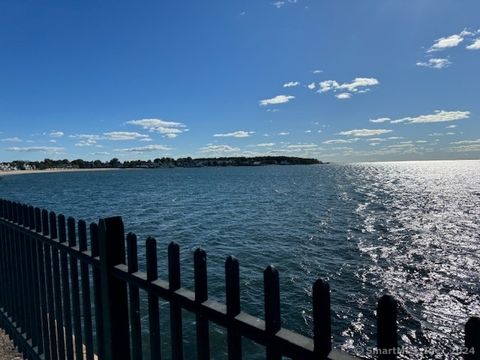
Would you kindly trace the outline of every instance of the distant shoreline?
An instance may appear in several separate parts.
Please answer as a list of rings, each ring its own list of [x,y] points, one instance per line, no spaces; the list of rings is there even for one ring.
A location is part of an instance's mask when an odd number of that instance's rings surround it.
[[[4,171],[0,171],[0,177],[2,176],[17,175],[28,174],[51,173],[77,172],[83,172],[106,171],[128,170],[130,169],[112,168],[103,168],[81,169],[72,169],[64,168],[66,169],[58,168],[51,168],[53,169],[35,170],[18,170]]]

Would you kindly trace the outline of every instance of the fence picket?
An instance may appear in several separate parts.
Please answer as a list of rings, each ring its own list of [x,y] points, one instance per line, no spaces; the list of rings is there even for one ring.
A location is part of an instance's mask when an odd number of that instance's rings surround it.
[[[160,326],[159,319],[159,301],[157,296],[149,292],[148,297],[149,330],[150,352],[150,360],[160,360],[161,358]],[[146,257],[147,281],[152,282],[158,279],[157,258],[157,253],[156,240],[150,236],[146,241]]]
[[[92,315],[91,310],[90,286],[89,271],[88,264],[81,260],[80,267],[81,279],[83,319],[83,335],[85,350],[85,354],[86,360],[93,360],[94,357],[93,340]],[[87,242],[86,225],[85,221],[81,220],[77,222],[78,224],[79,251],[87,251]]]
[[[240,290],[239,267],[239,262],[235,257],[230,256],[226,259],[225,266],[225,280],[226,296],[227,316],[232,320],[241,312],[240,299]],[[228,356],[229,360],[241,360],[242,356],[242,340],[238,333],[234,327],[229,327],[227,330]]]
[[[194,272],[195,294],[195,302],[200,304],[208,300],[208,291],[207,268],[207,260],[205,251],[199,248],[194,251]],[[209,323],[207,318],[200,314],[196,314],[196,327],[197,349],[197,360],[206,360],[210,359]]]
[[[130,305],[129,309],[131,330],[132,350],[132,360],[142,360],[142,340],[140,310],[140,300],[138,287],[133,284],[129,284],[129,299]],[[137,272],[139,270],[138,265],[137,243],[137,239],[136,235],[132,233],[127,233],[127,250],[128,272],[132,274]]]
[[[183,343],[182,320],[182,316],[181,307],[174,302],[170,302],[170,319],[171,341],[171,345],[172,359],[179,360],[183,359]],[[169,286],[169,290],[173,292],[181,288],[180,252],[179,247],[175,242],[171,242],[168,247],[168,266]]]
[[[64,247],[60,252],[61,280],[62,290],[63,310],[65,333],[65,340],[66,356],[67,360],[74,360],[73,338],[72,321],[71,307],[70,294],[71,290],[70,285],[68,261],[68,256]],[[61,214],[58,217],[59,241],[60,244],[66,244],[67,238],[65,216]]]
[[[57,341],[58,359],[65,359],[65,340],[64,333],[63,312],[61,296],[60,270],[59,257],[59,253],[56,247],[51,247],[52,257],[52,268],[53,278],[54,300],[55,315],[56,325]],[[49,213],[50,220],[51,238],[58,242],[58,237],[57,218],[54,212]]]
[[[277,269],[272,266],[268,266],[264,272],[264,301],[265,323],[266,336],[273,340],[275,334],[281,329],[280,299],[279,276]],[[281,355],[274,343],[270,341],[271,344],[266,347],[266,360],[281,360]]]

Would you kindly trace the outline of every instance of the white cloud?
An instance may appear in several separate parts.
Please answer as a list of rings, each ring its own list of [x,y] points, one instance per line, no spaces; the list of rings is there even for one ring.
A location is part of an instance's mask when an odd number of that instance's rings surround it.
[[[105,136],[105,140],[120,141],[134,140],[149,139],[149,135],[145,135],[135,132],[120,132],[116,131],[118,132],[112,132],[104,133],[103,135]]]
[[[94,146],[101,147],[98,145],[96,145],[98,140],[100,140],[103,138],[99,135],[91,134],[77,134],[73,135],[69,135],[70,138],[80,139],[80,141],[74,145],[78,147]]]
[[[358,140],[359,139],[347,139],[349,140],[343,139],[330,139],[332,140],[328,140],[321,142],[324,144],[346,144],[351,143]]]
[[[259,101],[260,105],[261,106],[274,105],[286,103],[290,101],[291,100],[295,99],[295,96],[287,95],[280,95],[273,97],[273,98],[261,100]]]
[[[309,130],[306,130],[305,133],[311,133],[313,131]]]
[[[161,145],[146,145],[148,146],[129,148],[115,149],[115,151],[122,152],[130,152],[141,153],[148,152],[163,151],[167,151],[171,150],[171,148],[167,146]]]
[[[64,133],[61,131],[51,131],[49,134],[50,137],[55,138],[59,138],[64,136]]]
[[[212,136],[217,137],[228,137],[243,138],[248,137],[252,134],[254,134],[254,132],[252,131],[236,131],[231,133],[215,134]]]
[[[300,85],[300,83],[296,81],[293,81],[283,84],[283,87],[287,88],[290,87],[295,87],[299,85]]]
[[[379,81],[374,78],[356,78],[349,83],[340,84],[335,80],[326,80],[319,83],[320,89],[316,92],[323,93],[333,91],[335,92],[340,91],[340,94],[335,96],[339,99],[346,99],[350,98],[352,94],[357,93],[364,93],[370,90],[368,87],[378,85]]]
[[[428,52],[432,52],[442,50],[444,49],[458,46],[464,39],[464,35],[466,35],[466,34],[462,32],[461,34],[455,34],[447,37],[443,37],[436,40],[434,44],[426,51]]]
[[[259,143],[261,144],[257,144],[254,146],[261,147],[271,147],[275,145],[275,143]]]
[[[478,38],[474,40],[473,43],[472,43],[466,47],[466,49],[473,50],[480,50],[480,38]]]
[[[390,121],[391,119],[387,117],[381,117],[383,118],[371,119],[369,120],[370,122],[375,123],[382,123]]]
[[[458,126],[456,125],[450,125],[445,127],[448,129],[456,128]]]
[[[341,99],[350,99],[352,95],[353,94],[347,93],[342,93],[338,94],[335,94],[336,98]]]
[[[451,63],[448,59],[444,58],[432,58],[425,62],[417,62],[416,65],[418,66],[432,68],[437,69],[441,69],[449,66]]]
[[[323,70],[315,69],[317,70],[313,70],[313,74],[318,74],[323,73]]]
[[[65,149],[62,147],[55,147],[40,146],[36,147],[11,147],[6,149],[7,151],[20,152],[41,152],[51,154],[57,154],[62,153]]]
[[[145,129],[151,132],[156,132],[161,134],[165,137],[170,138],[175,138],[180,134],[187,131],[186,126],[182,123],[178,122],[166,121],[159,119],[151,118],[153,119],[143,119],[127,121],[127,125],[128,124],[140,126]]]
[[[267,112],[277,112],[280,110],[278,109],[266,109]]]
[[[307,85],[307,87],[308,89],[313,90],[314,90],[316,86],[315,82],[313,82]]]
[[[19,138],[17,137],[13,137],[11,138],[5,138],[0,140],[0,141],[5,142],[21,142],[23,141]]]
[[[287,3],[284,1],[277,1],[271,4],[277,8],[280,8],[284,6]]]
[[[240,149],[232,147],[228,145],[218,145],[208,144],[207,146],[200,148],[200,152],[205,153],[222,153],[238,151]]]
[[[280,136],[286,136],[290,134],[289,132],[281,132],[277,134]]]
[[[470,111],[449,111],[437,110],[432,114],[422,115],[414,117],[407,117],[399,119],[393,120],[392,119],[391,123],[406,123],[410,124],[415,123],[432,123],[453,121],[465,119],[468,119],[470,115]]]
[[[370,138],[366,140],[369,142],[380,142],[387,141],[387,139],[383,138]]]
[[[388,133],[392,132],[392,130],[386,129],[352,129],[354,130],[345,131],[338,133],[340,135],[358,137],[365,137],[379,135]]]
[[[340,86],[338,82],[334,80],[326,80],[319,83],[320,87],[320,92],[325,92],[339,88],[339,86]]]
[[[291,144],[293,145],[288,145],[287,148],[292,149],[313,149],[318,148],[318,145],[314,144]]]
[[[457,152],[480,152],[480,139],[476,139],[474,140],[465,140],[453,142],[449,143],[453,145],[459,145],[449,149],[452,151]]]

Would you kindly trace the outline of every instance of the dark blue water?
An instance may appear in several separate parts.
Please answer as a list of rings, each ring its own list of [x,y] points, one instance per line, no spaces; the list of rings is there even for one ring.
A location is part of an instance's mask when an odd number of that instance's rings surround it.
[[[263,318],[262,270],[273,263],[281,273],[282,320],[285,327],[309,336],[311,327],[311,285],[318,278],[328,279],[332,290],[333,332],[335,346],[361,354],[360,347],[375,344],[374,310],[377,298],[387,291],[399,299],[401,343],[421,347],[435,347],[439,352],[438,358],[454,358],[451,349],[462,345],[463,326],[469,316],[480,314],[479,279],[480,161],[445,161],[305,166],[137,170],[20,175],[0,177],[0,197],[23,202],[89,221],[97,221],[100,217],[122,215],[127,231],[134,231],[143,241],[150,234],[158,240],[160,276],[166,277],[166,247],[170,241],[176,241],[181,247],[183,283],[192,289],[192,254],[199,245],[208,252],[209,288],[213,297],[224,302],[224,259],[233,253],[241,262],[242,308]],[[212,341],[219,346],[214,357],[222,360],[225,340],[221,330],[212,327]],[[247,344],[247,359],[262,358],[255,347]],[[186,317],[186,324],[193,323],[193,318]]]

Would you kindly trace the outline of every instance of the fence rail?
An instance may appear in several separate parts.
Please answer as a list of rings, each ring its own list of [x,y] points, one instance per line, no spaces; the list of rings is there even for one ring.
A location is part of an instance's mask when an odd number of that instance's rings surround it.
[[[175,243],[168,245],[168,281],[157,277],[157,241],[150,236],[146,241],[146,272],[140,272],[138,264],[137,237],[130,232],[126,237],[121,217],[101,219],[98,224],[90,224],[87,237],[87,224],[52,212],[5,200],[0,200],[0,326],[4,328],[27,359],[139,360],[146,358],[142,346],[140,310],[140,289],[147,293],[148,309],[149,359],[160,359],[162,353],[160,337],[162,332],[170,332],[170,358],[175,359],[192,358],[184,354],[183,341],[182,308],[196,315],[196,359],[210,359],[209,322],[215,323],[227,330],[228,360],[242,360],[242,338],[247,338],[265,347],[265,357],[269,360],[280,359],[284,356],[294,359],[356,359],[345,352],[332,348],[330,293],[329,284],[319,279],[313,285],[313,339],[295,333],[283,328],[281,323],[279,273],[272,265],[264,270],[264,321],[241,311],[240,294],[239,261],[231,255],[225,263],[226,305],[209,298],[206,253],[201,248],[194,251],[194,292],[181,286],[179,246]],[[396,300],[385,294],[377,304],[377,351],[379,359],[396,359],[398,346],[397,337]],[[480,318],[471,318],[465,326],[465,348],[474,349],[464,356],[468,359],[480,359]],[[159,299],[169,302],[169,329],[160,329],[159,314]]]

